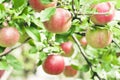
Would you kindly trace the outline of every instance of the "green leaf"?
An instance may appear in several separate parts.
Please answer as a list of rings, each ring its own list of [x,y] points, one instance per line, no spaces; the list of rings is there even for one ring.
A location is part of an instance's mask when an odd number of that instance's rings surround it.
[[[5,49],[5,47],[1,47],[0,45],[0,53],[2,53]]]
[[[5,70],[3,69],[8,70],[10,68],[9,64],[6,62],[8,61],[2,60],[0,62],[0,70]]]
[[[53,0],[38,0],[44,4],[48,4]]]
[[[116,5],[117,8],[120,9],[120,0],[117,0]]]
[[[41,61],[45,60],[47,56],[46,53],[42,52],[39,52],[39,56],[40,60],[43,60]]]
[[[0,4],[0,9],[1,11],[5,11],[5,8],[3,4]]]
[[[36,26],[37,24],[37,27],[44,29],[45,29],[43,23],[39,20],[33,17],[32,16],[32,21]]]
[[[80,71],[87,72],[89,71],[89,65],[83,65],[80,69]]]
[[[29,51],[29,53],[34,54],[38,51],[36,47],[32,46],[32,47]]]
[[[12,0],[13,8],[19,12],[16,14],[21,14],[25,7],[26,9],[27,6],[27,2],[28,4],[27,0]]]
[[[34,40],[36,41],[40,41],[41,39],[40,38],[40,34],[38,30],[36,28],[32,27],[25,27],[25,30],[28,35]]]
[[[40,13],[40,18],[42,22],[48,21],[51,17],[51,16],[55,14],[56,8],[50,7],[51,8],[47,8]]]
[[[104,63],[103,62],[102,67],[106,72],[108,72],[113,69],[112,68],[111,64]]]
[[[17,58],[11,55],[7,55],[6,57],[7,61],[7,63],[11,66],[16,70],[20,70],[23,69],[22,65],[21,64],[17,59]]]

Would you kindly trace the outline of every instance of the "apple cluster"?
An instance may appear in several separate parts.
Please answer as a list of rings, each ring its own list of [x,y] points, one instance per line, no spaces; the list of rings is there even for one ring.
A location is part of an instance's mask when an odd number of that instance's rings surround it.
[[[51,7],[56,7],[56,8],[55,14],[51,16],[50,20],[43,22],[44,26],[45,27],[47,31],[57,34],[59,34],[66,33],[71,27],[72,21],[72,17],[71,13],[67,10],[62,8],[57,8],[56,6],[57,4],[57,0],[52,0],[52,2],[46,3],[42,3],[42,1],[40,0],[29,0],[29,3],[30,5],[35,11],[40,12],[45,9]],[[61,43],[60,47],[64,53],[61,55],[52,54],[48,55],[48,56],[43,63],[42,67],[45,72],[52,75],[57,75],[63,72],[67,76],[73,76],[78,72],[75,70],[70,66],[65,66],[63,55],[65,57],[71,57],[74,52],[73,43],[69,41],[67,42],[65,42]],[[88,29],[85,36],[80,39],[80,42],[82,46],[87,46],[87,44],[95,48],[103,48],[109,45],[112,41],[112,33],[111,31],[107,29],[103,29],[99,28],[100,29]],[[115,15],[115,8],[113,3],[109,1],[110,2],[103,2],[92,6],[92,10],[93,8],[96,12],[96,13],[91,15],[90,18],[91,22],[96,25],[105,25],[113,20],[113,19]],[[1,44],[4,45],[6,44]]]
[[[113,20],[113,19],[115,15],[115,7],[113,3],[109,1],[108,2],[104,2],[96,4],[97,5],[92,6],[92,9],[96,11],[96,13],[91,15],[90,18],[92,20],[90,21],[94,23],[96,27],[92,29],[88,29],[86,33],[86,39],[88,44],[94,48],[103,48],[109,45],[112,41],[113,36],[112,31],[111,31],[108,29],[103,28],[103,29],[98,27],[99,26],[104,25],[105,25]],[[94,29],[97,27],[99,28],[98,29]]]
[[[49,21],[46,21],[45,20],[44,25],[47,31],[58,34],[64,33],[68,31],[70,29],[71,25],[72,16],[70,12],[68,10],[61,8],[56,8],[56,11],[54,15],[52,16],[51,17]],[[46,3],[43,3],[39,0],[29,0],[29,3],[30,5],[35,11],[40,12],[45,9],[51,7],[56,7],[57,3],[57,0],[53,0],[52,2],[48,3],[44,4]]]
[[[47,31],[58,34],[61,34],[66,32],[70,29],[72,22],[72,17],[71,13],[67,10],[62,8],[56,8],[56,11],[54,15],[52,16],[51,17],[49,21],[45,21],[44,24],[45,27]],[[90,16],[90,19],[93,24],[98,25],[105,25],[113,20],[113,19],[115,15],[115,7],[113,3],[109,1],[108,2],[104,2],[92,5],[91,9],[95,11],[95,13]],[[86,34],[85,38],[81,39],[80,42],[83,45],[81,46],[86,46],[88,44],[93,47],[96,48],[103,48],[110,44],[112,40],[112,32],[107,29],[105,30],[106,29],[101,29],[93,31],[92,29],[88,29],[86,33]],[[57,0],[52,0],[52,2],[46,4],[39,0],[29,0],[29,2],[31,6],[35,11],[40,12],[40,11],[46,9],[44,8],[52,7],[56,7],[57,3]],[[67,54],[68,52],[70,50],[66,49],[65,53]],[[62,46],[62,43],[61,45],[63,48],[65,43],[66,44],[68,43],[66,43],[65,42]],[[69,55],[65,55],[67,56]],[[71,52],[72,54],[72,51]]]

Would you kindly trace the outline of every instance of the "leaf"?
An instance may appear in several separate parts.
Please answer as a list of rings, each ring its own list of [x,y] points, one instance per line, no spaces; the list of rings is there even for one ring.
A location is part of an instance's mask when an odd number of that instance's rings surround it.
[[[111,64],[104,63],[103,62],[102,67],[106,72],[108,72],[113,69],[112,68]]]
[[[34,40],[36,41],[40,41],[41,39],[40,38],[40,34],[38,30],[36,28],[32,27],[25,27],[25,30],[28,35]]]
[[[0,53],[2,53],[5,49],[5,47],[1,47],[0,45]]]
[[[0,62],[0,70],[4,70],[5,69],[6,70],[10,68],[9,64],[6,62],[8,61],[2,60]]]
[[[80,71],[87,72],[89,71],[89,65],[83,65],[80,69]]]
[[[47,56],[46,53],[42,52],[39,52],[39,56],[40,60],[43,60],[41,61],[45,60]]]
[[[48,21],[51,17],[51,16],[55,14],[56,8],[52,7],[48,8],[47,8],[40,13],[40,18],[42,22]]]
[[[34,54],[38,51],[36,47],[32,46],[32,47],[29,51],[29,53]]]
[[[3,4],[0,4],[0,9],[1,11],[5,11],[5,8]]]
[[[23,5],[26,0],[12,0],[14,8],[16,9]]]
[[[44,4],[48,4],[53,0],[38,0],[40,1]]]
[[[11,55],[7,55],[6,57],[7,61],[7,63],[11,66],[16,70],[21,70],[23,68],[21,64],[17,59],[17,58]]]
[[[44,29],[45,29],[43,23],[39,20],[35,18],[32,17],[32,21],[36,26],[37,24],[37,27]]]
[[[117,0],[116,5],[117,8],[120,9],[120,0]]]

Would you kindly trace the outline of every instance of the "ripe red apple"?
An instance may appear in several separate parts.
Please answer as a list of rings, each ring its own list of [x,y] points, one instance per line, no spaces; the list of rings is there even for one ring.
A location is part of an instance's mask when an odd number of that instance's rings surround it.
[[[2,77],[5,71],[6,70],[0,70],[0,79]]]
[[[46,29],[50,32],[56,33],[59,34],[67,32],[70,28],[71,26],[71,13],[67,10],[61,8],[57,8],[55,14],[51,17],[49,21],[44,22],[44,25]]]
[[[94,6],[94,7],[92,8],[96,10],[98,14],[94,14],[91,16],[91,20],[94,24],[101,25],[107,24],[108,22],[112,21],[115,15],[115,8],[113,3],[111,2],[103,2],[101,3],[100,3]],[[101,13],[102,13],[102,14],[101,15]],[[107,14],[104,14],[105,13]]]
[[[41,0],[29,0],[29,3],[30,5],[35,11],[40,12],[40,11],[45,9],[46,8],[51,7],[55,7],[57,4],[57,0],[53,0],[53,1],[47,4],[42,3]]]
[[[49,74],[53,75],[57,75],[61,73],[62,71],[63,73],[65,63],[64,62],[64,58],[62,56],[58,55],[57,55],[51,54],[53,55],[48,55],[48,56],[44,62],[42,66],[44,71]]]
[[[77,73],[77,69],[76,71],[73,67],[72,69],[72,66],[69,65],[65,66],[65,68],[63,74],[67,77],[72,77],[76,75]]]
[[[80,42],[83,47],[87,46],[87,41],[85,36],[81,38],[80,41]]]
[[[14,45],[18,42],[20,36],[18,30],[16,28],[12,27],[2,27],[4,28],[0,29],[0,46],[5,47],[10,47]]]
[[[107,46],[111,43],[112,39],[112,32],[106,29],[98,29],[94,30],[88,30],[86,33],[86,39],[89,45],[95,48],[103,48]]]
[[[61,46],[61,48],[64,52],[64,54],[62,54],[63,56],[68,57],[72,56],[72,55],[74,51],[73,47],[73,43],[69,41],[67,42],[61,43],[60,48]]]

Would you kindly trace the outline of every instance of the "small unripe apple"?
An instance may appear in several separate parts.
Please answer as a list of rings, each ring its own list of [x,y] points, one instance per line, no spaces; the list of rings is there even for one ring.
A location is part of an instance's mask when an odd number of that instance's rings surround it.
[[[63,74],[67,77],[72,77],[76,75],[77,74],[77,70],[75,70],[72,66],[69,65],[65,66],[65,68]]]
[[[12,27],[2,27],[4,28],[0,29],[0,46],[5,47],[10,47],[14,45],[18,42],[20,36],[18,30],[16,28]]]
[[[57,75],[63,72],[65,63],[64,62],[64,58],[62,56],[53,54],[52,55],[48,55],[48,56],[44,62],[42,66],[44,71],[49,74],[53,75]]]
[[[85,36],[81,38],[80,41],[80,42],[83,47],[87,46],[87,41]]]
[[[111,2],[103,2],[101,3],[100,3],[94,6],[94,7],[92,8],[96,10],[98,14],[93,14],[91,17],[91,21],[95,24],[100,25],[104,25],[113,20],[113,19],[115,15],[115,8],[113,3]]]
[[[49,21],[44,22],[44,25],[46,29],[50,32],[59,34],[67,32],[70,28],[71,26],[71,19],[72,21],[71,17],[71,13],[67,10],[61,8],[57,8],[55,14],[51,17]]]
[[[86,39],[89,45],[95,48],[103,48],[109,45],[112,41],[112,32],[106,29],[97,29],[95,30],[88,30],[86,33]]]
[[[29,0],[29,3],[30,5],[35,11],[40,12],[40,11],[45,9],[46,8],[51,7],[55,7],[57,4],[57,0],[53,0],[53,1],[47,4],[42,3],[41,0]]]
[[[2,77],[5,72],[5,70],[0,70],[0,79]]]
[[[72,56],[72,55],[74,51],[73,47],[73,43],[69,41],[67,42],[61,43],[60,48],[61,46],[61,48],[64,52],[62,55],[66,57],[68,57]]]

